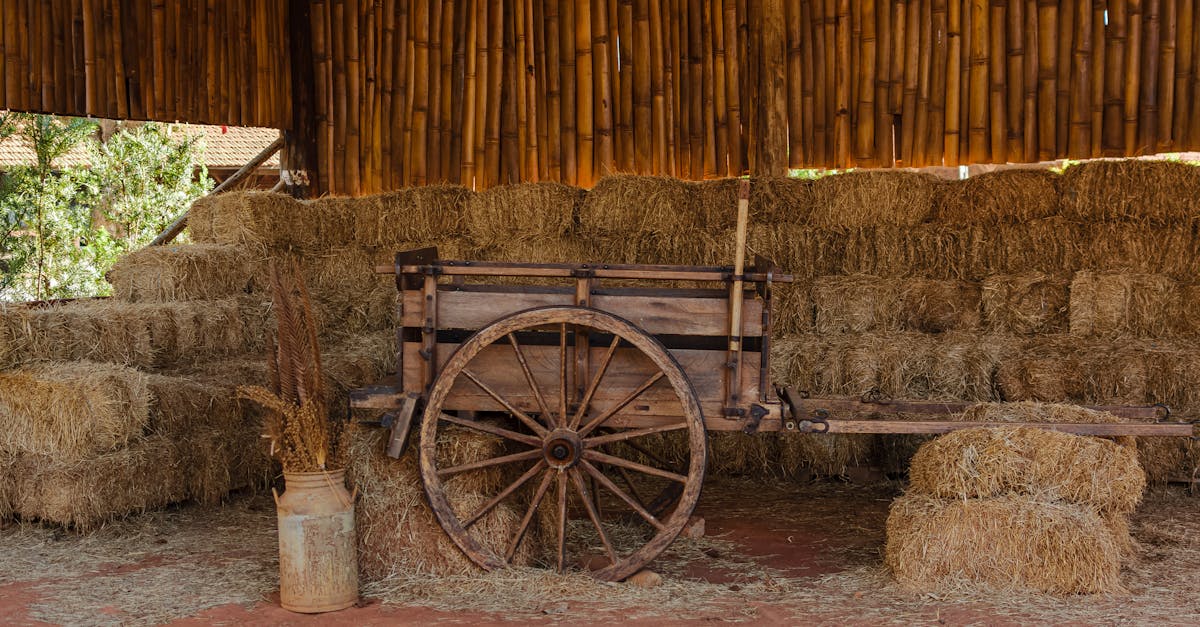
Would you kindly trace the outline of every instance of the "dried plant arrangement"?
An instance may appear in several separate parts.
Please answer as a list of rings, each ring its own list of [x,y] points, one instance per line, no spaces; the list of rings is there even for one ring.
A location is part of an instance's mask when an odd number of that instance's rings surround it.
[[[266,411],[264,437],[271,439],[271,453],[279,458],[286,473],[329,471],[345,467],[339,454],[342,427],[330,417],[311,298],[302,278],[297,261],[293,260],[288,264],[272,262],[270,270],[273,298],[273,308],[277,323],[276,338],[268,340],[268,387],[243,386],[238,389],[240,395],[261,405]]]

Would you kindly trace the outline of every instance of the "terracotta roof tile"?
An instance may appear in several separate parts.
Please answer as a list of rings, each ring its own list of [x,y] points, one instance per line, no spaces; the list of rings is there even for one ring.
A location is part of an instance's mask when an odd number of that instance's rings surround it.
[[[203,135],[205,145],[204,156],[205,165],[210,168],[239,168],[253,158],[278,137],[279,130],[268,128],[177,124],[172,126],[172,130],[194,136]],[[32,165],[35,161],[34,151],[23,138],[13,136],[0,142],[0,170],[19,165]],[[58,167],[86,166],[89,162],[86,149],[78,147],[56,161]],[[262,165],[262,169],[277,169],[279,165],[278,153]]]

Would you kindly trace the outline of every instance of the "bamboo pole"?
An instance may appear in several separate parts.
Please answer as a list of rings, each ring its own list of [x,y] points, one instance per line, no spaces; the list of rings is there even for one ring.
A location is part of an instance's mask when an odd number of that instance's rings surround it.
[[[485,189],[486,184],[485,179],[486,125],[488,110],[490,106],[488,91],[490,82],[488,77],[489,67],[489,41],[490,31],[488,18],[491,4],[490,0],[478,0],[476,5],[475,20],[476,87],[473,129],[474,145],[469,147],[473,154],[472,158],[474,175],[472,183],[475,190]],[[465,145],[464,150],[469,149]]]
[[[701,100],[703,115],[703,141],[702,168],[704,179],[716,177],[716,121],[715,110],[714,67],[712,39],[712,15],[710,0],[700,0],[702,52],[702,78]]]
[[[875,15],[876,37],[875,49],[876,55],[875,63],[874,98],[875,119],[874,126],[875,163],[881,167],[892,167],[895,162],[895,152],[893,142],[892,118],[889,105],[891,80],[892,48],[892,30],[890,24],[891,17],[889,0],[876,0],[874,9]],[[873,9],[868,5],[865,10],[869,12]]]
[[[1200,92],[1200,28],[1196,28],[1196,19],[1195,8],[1193,3],[1193,17],[1190,42],[1192,65],[1189,75],[1187,104],[1188,102],[1188,112],[1186,116],[1186,132],[1180,135],[1180,149],[1188,149],[1200,146],[1200,103],[1195,101]]]
[[[962,43],[960,75],[962,93],[960,98],[959,125],[959,154],[964,162],[970,161],[969,154],[970,122],[971,85],[970,74],[972,67],[973,23],[973,0],[962,0]]]
[[[1072,49],[1072,67],[1070,91],[1070,122],[1068,152],[1069,157],[1077,158],[1090,156],[1090,85],[1092,30],[1092,16],[1090,0],[1080,0],[1074,4],[1076,29]]]
[[[958,79],[961,71],[962,27],[962,5],[960,0],[949,0],[947,14],[947,61],[944,147],[944,165],[958,165],[960,161],[959,153],[960,135],[961,83]]]
[[[691,178],[700,178],[704,170],[704,147],[705,133],[702,103],[703,83],[703,38],[701,0],[688,0],[688,42],[689,64],[688,80],[693,89],[689,101],[689,141]],[[639,70],[635,67],[635,78]],[[647,58],[641,54],[638,58]],[[634,22],[638,21],[637,14]],[[644,0],[637,0],[638,4]],[[637,90],[635,85],[635,96]]]
[[[630,61],[634,59],[634,51],[633,0],[618,0],[618,27],[619,39],[618,43],[621,62],[619,71],[618,124],[619,170],[626,172],[636,172],[634,118],[634,71],[635,63]]]
[[[989,12],[988,49],[989,59],[988,70],[990,82],[989,103],[990,153],[987,159],[992,162],[1002,163],[1008,160],[1008,146],[1007,137],[1008,123],[1006,91],[1006,39],[1005,30],[1007,22],[1005,0],[991,0]]]
[[[858,10],[861,22],[858,26],[859,35],[858,46],[858,101],[854,110],[854,160],[861,166],[877,166],[875,147],[875,72],[877,56],[875,48],[875,2],[870,1],[861,3]]]
[[[504,77],[504,41],[506,28],[505,2],[488,2],[488,36],[486,108],[484,123],[484,160],[483,184],[484,188],[494,187],[501,182],[501,120]]]
[[[715,171],[718,176],[732,176],[728,154],[728,117],[726,83],[726,67],[724,31],[723,27],[724,11],[722,0],[708,0],[706,7],[707,24],[706,35],[712,42],[713,111],[715,127],[715,142],[713,147],[716,163]],[[652,41],[652,51],[654,48],[654,32],[656,28],[652,11],[651,21]],[[652,73],[652,90],[653,88],[653,71]]]
[[[428,95],[426,114],[427,124],[426,145],[425,181],[431,183],[443,181],[444,177],[441,170],[442,136],[441,99],[442,95],[441,66],[443,8],[444,4],[441,0],[427,0],[429,20],[427,61],[428,63],[426,88]]]
[[[787,93],[788,143],[788,164],[790,168],[800,168],[805,164],[804,137],[802,122],[804,101],[803,82],[803,43],[806,39],[803,35],[803,26],[801,2],[788,2],[785,7],[786,27]]]
[[[96,0],[83,0],[84,13],[83,26],[85,62],[84,66],[85,88],[85,114],[90,115],[97,115],[100,107],[96,76],[97,46],[95,29],[96,25],[91,5]],[[8,53],[8,47],[12,44],[15,33],[15,3],[4,3],[3,8],[3,38],[5,45],[5,53],[0,62],[4,67],[4,88],[5,102],[15,104],[17,100],[17,82],[16,55]]]
[[[1090,70],[1090,96],[1089,101],[1091,110],[1090,131],[1090,146],[1089,155],[1094,158],[1101,156],[1104,107],[1104,88],[1107,56],[1106,45],[1106,26],[1107,12],[1105,8],[1105,0],[1093,0],[1091,7],[1092,40],[1091,55],[1092,66]]]
[[[971,0],[970,66],[968,95],[969,111],[969,160],[975,164],[989,161],[988,146],[989,120],[988,116],[989,92],[988,72],[989,68],[989,8],[987,0]]]
[[[1108,12],[1108,28],[1099,30],[1107,34],[1103,80],[1102,152],[1106,156],[1121,156],[1125,149],[1124,126],[1124,97],[1125,91],[1123,83],[1129,77],[1125,70],[1126,54],[1126,44],[1129,37],[1128,8],[1126,0],[1111,0]],[[1132,76],[1134,83],[1134,92],[1136,95],[1136,71]]]
[[[576,116],[578,184],[583,187],[591,187],[595,180],[594,159],[594,121],[592,48],[591,37],[591,0],[577,0],[575,7],[576,42]],[[638,64],[645,65],[645,61]]]
[[[1142,54],[1139,75],[1141,79],[1139,97],[1135,106],[1139,107],[1137,144],[1131,154],[1144,154],[1153,150],[1157,133],[1157,121],[1159,110],[1158,90],[1160,27],[1160,0],[1144,0],[1142,24],[1144,54]]]
[[[346,86],[351,105],[347,107],[347,116],[344,122],[346,126],[346,159],[343,163],[346,173],[346,192],[355,195],[363,192],[362,168],[362,143],[361,139],[362,123],[362,114],[361,103],[363,99],[360,48],[362,41],[359,36],[359,9],[361,0],[347,0],[345,20]]]
[[[1038,161],[1050,161],[1058,155],[1057,148],[1057,67],[1054,53],[1056,46],[1058,27],[1058,10],[1057,3],[1044,0],[1039,0],[1038,11],[1038,96],[1037,101],[1038,121]]]
[[[1037,104],[1039,47],[1038,42],[1039,25],[1037,0],[1026,0],[1024,12],[1024,51],[1023,64],[1024,80],[1022,111],[1023,138],[1022,159],[1026,161],[1033,161],[1037,159],[1038,147],[1038,111]]]
[[[560,51],[562,46],[560,32],[560,18],[558,14],[559,0],[544,0],[546,75],[547,94],[546,103],[548,164],[549,178],[555,181],[566,182],[566,176],[562,164],[563,146],[562,142],[561,93],[561,66]]]
[[[738,16],[738,4],[736,0],[724,0],[723,26],[726,55],[726,96],[729,162],[729,170],[732,175],[741,175],[745,170],[745,155],[742,124],[741,84],[740,86],[741,65],[744,61],[744,49],[739,41]]]
[[[396,94],[393,99],[393,107],[391,112],[390,127],[393,138],[401,137],[402,143],[393,150],[394,163],[392,177],[396,188],[403,186],[407,182],[408,166],[406,145],[410,134],[406,133],[409,110],[412,75],[408,72],[412,65],[411,35],[409,3],[401,1],[397,6],[395,22],[396,34],[395,34],[397,57],[393,71],[395,76]]]
[[[512,8],[514,47],[509,53],[515,55],[513,62],[515,66],[512,73],[516,84],[505,82],[508,90],[515,90],[516,112],[516,137],[518,156],[518,181],[536,180],[536,165],[530,168],[530,159],[536,160],[536,154],[529,152],[530,148],[528,88],[529,74],[526,69],[529,65],[526,56],[528,48],[524,6],[527,0],[514,0],[517,4]]]
[[[521,175],[520,171],[521,155],[518,133],[519,89],[517,79],[517,66],[520,62],[515,54],[516,42],[515,26],[516,18],[516,0],[504,0],[498,3],[501,15],[500,22],[503,27],[501,35],[501,58],[499,74],[501,78],[494,102],[498,105],[500,119],[498,148],[499,170],[499,177],[495,180],[494,185],[519,183]]]
[[[921,54],[918,61],[915,108],[915,118],[912,122],[913,129],[911,165],[926,165],[938,162],[938,153],[941,148],[941,131],[937,127],[939,116],[944,125],[945,115],[933,102],[933,92],[944,87],[945,77],[942,77],[941,86],[935,81],[937,57],[926,54]],[[921,0],[916,6],[920,8],[917,16],[918,40],[921,50],[928,50],[936,46],[934,42],[935,28],[932,3],[928,0]],[[944,47],[941,51],[943,76],[945,53]]]
[[[1126,79],[1122,96],[1122,110],[1123,126],[1121,154],[1128,156],[1136,154],[1138,123],[1137,115],[1141,78],[1139,71],[1142,60],[1142,0],[1129,0],[1127,8],[1127,38],[1123,63]]]
[[[925,144],[925,165],[934,166],[941,166],[944,159],[946,124],[946,86],[948,45],[947,0],[934,0],[929,8],[931,21],[930,36],[934,50],[929,77],[929,132]]]
[[[1158,127],[1155,150],[1168,149],[1173,145],[1173,117],[1175,97],[1175,78],[1177,33],[1177,4],[1171,0],[1164,0],[1162,6],[1162,22],[1158,82],[1159,86],[1158,101],[1160,108],[1158,119]]]
[[[823,167],[828,165],[831,159],[830,122],[826,117],[827,102],[832,100],[833,93],[826,90],[827,45],[825,40],[826,4],[825,0],[811,0],[813,17],[810,31],[806,35],[812,43],[812,51],[813,109],[811,113],[814,152],[810,166]]]
[[[346,148],[347,140],[347,126],[344,122],[347,117],[347,82],[345,69],[346,51],[345,47],[346,9],[344,0],[333,0],[331,15],[331,24],[330,37],[332,46],[333,98],[333,127],[334,131],[333,152],[335,167],[331,168],[332,176],[330,191],[336,193],[346,193],[348,188],[346,180],[346,169],[344,165],[348,157]]]
[[[650,58],[650,33],[649,4],[648,0],[635,0],[633,7],[633,44],[632,69],[633,82],[632,99],[633,105],[633,127],[635,167],[637,173],[649,173],[652,168],[652,103],[649,62]]]
[[[453,138],[460,130],[452,124],[454,99],[461,98],[461,85],[453,85],[454,56],[456,40],[460,39],[457,18],[463,0],[444,0],[442,5],[440,47],[440,68],[439,123],[440,133],[439,164],[438,171],[440,180],[456,182],[458,177],[458,162],[452,162]]]
[[[678,20],[674,19],[677,0],[660,0],[666,4],[662,7],[664,12],[663,31],[663,76],[665,100],[664,104],[665,126],[667,145],[666,161],[664,165],[664,172],[672,176],[679,176],[680,170],[678,140],[679,104],[676,97],[680,77],[677,71],[678,65],[679,26]],[[628,101],[632,107],[632,98]]]
[[[563,182],[573,185],[579,182],[579,174],[577,165],[578,151],[576,125],[576,82],[575,3],[568,0],[562,0],[559,5],[560,29],[560,54],[561,120],[562,128],[561,133],[563,169]]]
[[[1180,3],[1177,15],[1175,81],[1171,139],[1176,150],[1185,145],[1189,132],[1189,119],[1188,115],[1191,93],[1191,75],[1193,71],[1193,56],[1192,37],[1195,13],[1193,1],[1185,0]]]
[[[691,140],[690,127],[690,106],[689,99],[693,85],[689,79],[689,56],[688,48],[689,42],[687,0],[672,0],[675,18],[673,22],[674,28],[673,33],[676,63],[674,64],[675,90],[674,101],[676,120],[676,144],[677,176],[681,178],[691,178],[690,144]]]
[[[799,35],[803,40],[801,47],[802,62],[801,75],[801,99],[800,122],[789,119],[789,125],[798,124],[801,128],[802,146],[805,157],[798,167],[811,167],[817,159],[814,137],[814,117],[815,111],[814,92],[816,84],[814,62],[814,42],[811,34],[813,30],[813,8],[811,0],[805,0],[801,6],[801,26]]]
[[[386,134],[385,129],[390,133],[391,113],[396,93],[395,67],[397,60],[395,19],[397,14],[396,7],[396,0],[384,0],[379,18],[380,34],[379,59],[380,67],[378,72],[380,100],[379,107],[374,120],[376,129],[380,136],[378,141],[382,142],[380,157],[380,173],[383,189],[394,189],[397,185],[394,179],[395,165],[392,149],[397,143],[394,136]]]
[[[466,86],[466,74],[468,62],[474,63],[473,49],[468,42],[468,32],[473,26],[474,0],[459,0],[454,7],[451,74],[450,125],[451,132],[448,161],[443,165],[447,176],[451,182],[470,184],[470,180],[463,178],[464,154],[469,153],[470,149],[464,150],[464,127],[469,104]],[[471,147],[469,140],[465,145]],[[380,139],[387,143],[386,139]]]
[[[1056,116],[1059,123],[1056,132],[1056,156],[1067,157],[1072,103],[1072,55],[1078,11],[1078,3],[1091,0],[1064,0],[1058,12],[1057,58],[1056,83],[1057,87]]]
[[[851,133],[849,116],[852,78],[850,67],[850,0],[837,0],[836,29],[836,58],[835,62],[836,76],[836,108],[834,150],[834,168],[847,168],[850,163],[850,151]]]
[[[552,177],[550,169],[549,114],[550,109],[547,96],[548,88],[548,72],[546,26],[544,0],[532,0],[533,16],[532,20],[535,43],[535,66],[536,90],[535,97],[538,140],[538,160],[539,180],[550,180],[557,181],[557,177]]]
[[[620,0],[603,0],[605,7],[608,38],[609,73],[610,91],[609,95],[611,112],[612,127],[613,161],[607,167],[606,173],[620,171],[624,148],[621,143],[625,140],[621,133],[620,121],[622,113],[621,88],[621,77],[620,72],[623,57],[627,62],[629,57],[621,55],[620,14]]]
[[[1024,57],[1025,53],[1025,24],[1024,1],[1016,0],[1008,5],[1006,30],[1007,56],[1007,87],[1006,92],[1007,136],[1008,144],[1007,153],[1010,160],[1022,162],[1026,161],[1024,135],[1024,116],[1023,108],[1025,93]]]
[[[907,43],[906,38],[909,15],[907,0],[891,0],[891,12],[890,23],[892,48],[890,52],[890,64],[889,93],[888,104],[886,109],[889,113],[898,114],[902,112],[903,100],[904,74],[907,64]]]
[[[464,12],[467,16],[464,52],[464,78],[461,153],[460,159],[461,167],[460,181],[466,186],[474,187],[476,174],[475,150],[476,140],[478,60],[478,30],[479,22],[476,18],[480,0],[469,0]]]
[[[595,81],[593,90],[595,105],[595,173],[600,174],[611,172],[614,167],[613,120],[613,91],[612,93],[609,47],[616,44],[609,40],[608,12],[607,8],[608,0],[591,0],[592,6],[593,51],[592,56],[594,68],[593,76]]]
[[[544,173],[542,166],[542,144],[541,140],[544,135],[544,126],[540,126],[538,95],[541,91],[538,84],[538,76],[542,73],[536,60],[537,28],[534,18],[533,0],[522,0],[517,12],[521,15],[525,30],[526,44],[524,62],[518,69],[518,73],[525,76],[526,120],[528,137],[526,141],[528,180],[535,181],[542,180]]]
[[[650,0],[650,47],[651,119],[653,157],[652,162],[652,172],[656,174],[669,173],[669,145],[667,137],[667,121],[666,88],[664,82],[665,58],[663,30],[662,0]],[[719,104],[724,105],[723,93]]]
[[[922,17],[922,0],[909,0],[906,9],[906,21],[903,39],[904,43],[903,85],[901,103],[901,133],[900,162],[905,167],[911,167],[917,164],[915,149],[917,106],[919,79],[919,66],[921,59],[921,31],[924,24]],[[945,0],[941,0],[943,13]],[[936,61],[931,60],[931,64],[936,65]]]

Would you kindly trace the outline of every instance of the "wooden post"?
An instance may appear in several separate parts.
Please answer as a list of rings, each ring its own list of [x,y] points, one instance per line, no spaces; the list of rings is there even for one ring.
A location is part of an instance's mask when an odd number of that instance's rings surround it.
[[[309,0],[290,0],[287,8],[288,16],[292,111],[291,126],[283,132],[284,144],[281,155],[280,172],[288,194],[298,198],[305,198],[319,195],[319,163],[317,159],[317,113],[315,69],[312,41],[310,6]]]
[[[760,148],[757,152],[758,159],[754,174],[770,176],[786,176],[788,166],[787,71],[786,19],[783,0],[762,0],[762,20],[759,26],[761,53],[759,57],[759,109],[762,113],[759,123],[755,125]]]

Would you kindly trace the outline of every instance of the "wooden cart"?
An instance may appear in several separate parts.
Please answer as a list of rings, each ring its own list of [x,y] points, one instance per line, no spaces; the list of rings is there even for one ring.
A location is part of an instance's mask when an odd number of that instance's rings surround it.
[[[618,581],[638,571],[668,546],[687,524],[700,495],[707,457],[706,431],[776,431],[788,428],[817,433],[938,433],[982,424],[941,421],[845,420],[833,416],[868,413],[946,414],[962,410],[964,404],[870,399],[811,399],[770,385],[771,286],[792,279],[761,257],[748,270],[742,267],[748,186],[744,181],[739,197],[738,263],[731,267],[505,263],[438,259],[434,248],[397,253],[395,265],[379,271],[395,274],[400,301],[398,380],[354,392],[352,406],[387,411],[381,423],[391,428],[389,455],[400,455],[416,419],[420,425],[420,470],[430,505],[447,534],[477,564],[490,570],[513,562],[534,527],[553,544],[548,567],[587,563],[597,578]],[[1030,425],[1096,435],[1193,435],[1192,424],[1138,422],[1125,424]],[[465,459],[447,430],[464,429],[494,436],[505,444],[483,457]],[[455,502],[454,480],[471,473],[488,476],[486,494],[464,504]],[[500,509],[520,518],[500,542],[484,521]],[[1105,407],[1130,418],[1155,419],[1159,408]]]

